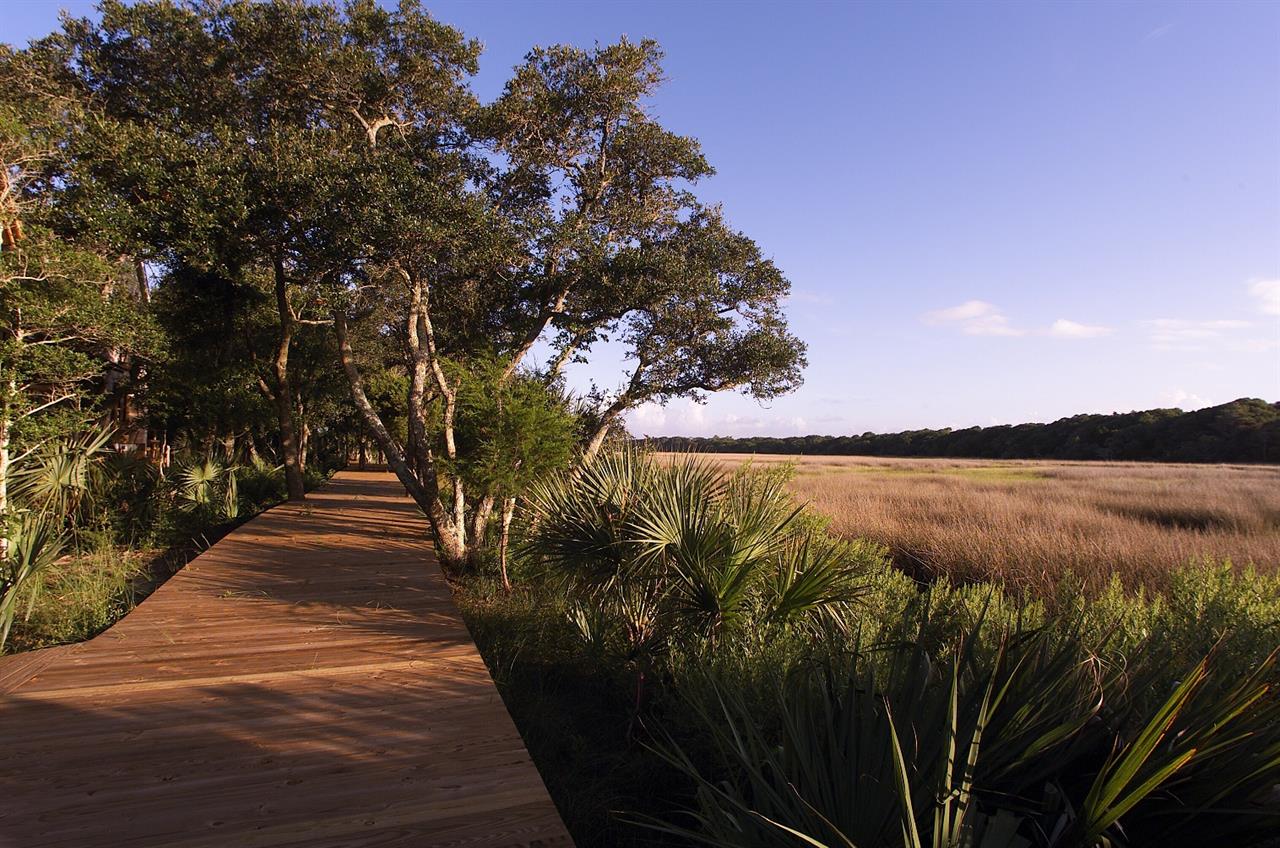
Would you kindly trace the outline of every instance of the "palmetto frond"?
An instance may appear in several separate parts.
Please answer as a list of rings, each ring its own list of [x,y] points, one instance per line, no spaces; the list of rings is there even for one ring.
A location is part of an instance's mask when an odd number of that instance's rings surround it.
[[[536,485],[526,502],[529,530],[523,550],[572,586],[587,593],[621,620],[630,619],[620,599],[644,596],[653,608],[658,636],[667,641],[697,644],[718,638],[719,633],[751,626],[790,626],[807,622],[845,620],[845,607],[858,596],[858,576],[866,562],[865,552],[848,545],[815,543],[797,519],[801,513],[779,478],[728,473],[709,461],[691,455],[660,459],[631,448],[602,455],[575,473],[561,475]]]
[[[37,574],[54,563],[64,552],[69,539],[61,516],[45,512],[25,512],[9,532],[7,554],[0,562],[0,650],[4,646],[13,620],[19,596]]]
[[[193,462],[179,468],[176,475],[180,503],[189,511],[204,509],[216,509],[225,519],[234,519],[239,513],[236,467],[224,464],[213,457]]]
[[[112,429],[100,428],[76,437],[60,441],[29,457],[12,475],[11,494],[15,502],[29,509],[68,517],[91,490],[91,471],[102,457],[113,433]]]

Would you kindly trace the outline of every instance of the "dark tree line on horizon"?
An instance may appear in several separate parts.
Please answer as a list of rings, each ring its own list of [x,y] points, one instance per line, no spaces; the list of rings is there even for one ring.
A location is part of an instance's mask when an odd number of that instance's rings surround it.
[[[1246,397],[1214,407],[1188,412],[1174,408],[1107,414],[1081,414],[1052,422],[955,429],[927,429],[887,434],[866,433],[846,436],[812,435],[788,437],[655,437],[642,440],[657,450],[810,455],[840,455],[918,457],[1232,463],[1280,463],[1280,404]]]

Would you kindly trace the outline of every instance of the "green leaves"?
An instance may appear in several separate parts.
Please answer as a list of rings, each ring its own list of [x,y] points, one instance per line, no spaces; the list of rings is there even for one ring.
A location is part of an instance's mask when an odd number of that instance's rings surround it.
[[[12,485],[5,511],[0,513],[0,643],[2,649],[12,624],[18,598],[40,574],[60,557],[72,541],[81,504],[91,498],[96,471],[112,433],[111,429],[97,428],[74,438],[59,441],[23,458],[11,468]]]
[[[660,642],[701,651],[722,639],[737,635],[761,638],[772,628],[803,628],[815,633],[831,626],[848,628],[854,602],[862,592],[859,576],[873,564],[874,555],[866,549],[824,538],[809,530],[777,475],[729,474],[693,456],[664,460],[630,450],[602,454],[574,474],[563,474],[533,487],[528,502],[528,536],[523,548],[572,593],[587,596],[607,610],[615,610],[617,622],[635,622],[637,609],[645,609],[646,633],[655,630]]]
[[[2,650],[13,622],[19,596],[42,570],[52,565],[63,553],[70,539],[62,524],[62,516],[39,511],[22,514],[8,532],[6,557],[0,558],[0,650]]]
[[[1224,680],[1214,652],[1193,666],[1169,695],[1148,706],[1145,691],[1162,673],[1154,653],[1096,674],[1091,657],[1067,628],[1052,627],[1007,637],[990,657],[979,649],[978,624],[959,645],[930,654],[914,639],[865,647],[857,638],[847,659],[831,659],[823,669],[798,668],[764,710],[731,679],[719,679],[708,696],[691,699],[713,753],[695,757],[665,735],[658,752],[698,786],[692,827],[649,819],[648,826],[713,846],[857,845],[861,848],[1088,848],[1147,845],[1200,846],[1229,836],[1233,844],[1260,844],[1280,817],[1258,801],[1280,780],[1280,705],[1262,681],[1272,672],[1274,657],[1243,680]]]
[[[71,517],[82,500],[89,495],[91,488],[91,474],[95,466],[102,458],[107,445],[115,432],[109,428],[96,428],[76,436],[55,442],[34,454],[12,472],[11,497],[24,508],[61,517],[65,520]]]
[[[187,463],[176,469],[175,475],[180,506],[188,511],[210,514],[225,520],[234,520],[239,514],[238,489],[235,466],[225,465],[212,457]]]

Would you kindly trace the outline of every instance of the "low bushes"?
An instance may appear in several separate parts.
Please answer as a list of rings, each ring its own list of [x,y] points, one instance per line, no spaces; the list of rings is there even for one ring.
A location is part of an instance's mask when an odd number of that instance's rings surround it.
[[[890,845],[1069,846],[1200,845],[1220,831],[1238,845],[1258,844],[1279,822],[1261,800],[1280,779],[1280,705],[1272,685],[1280,681],[1272,651],[1280,641],[1280,580],[1222,564],[1192,563],[1172,575],[1164,594],[1128,591],[1118,579],[1100,593],[1067,574],[1043,597],[1029,598],[995,584],[917,584],[890,565],[879,546],[836,541],[783,494],[778,471],[719,472],[697,460],[621,453],[541,486],[523,516],[515,592],[474,574],[461,588],[459,601],[536,760],[581,845],[653,844],[639,822],[661,830],[663,840],[709,845]]]
[[[573,474],[561,475],[530,492],[526,538],[522,548],[571,602],[571,617],[589,650],[610,654],[622,661],[650,666],[675,649],[695,657],[727,642],[766,641],[802,634],[849,630],[857,599],[868,591],[862,576],[881,562],[881,552],[874,547],[833,539],[806,522],[776,476],[757,476],[745,471],[728,476],[713,466],[695,461],[663,464],[646,455],[627,451],[608,455]]]
[[[955,647],[931,653],[920,646],[924,638],[854,647],[846,657],[795,670],[766,706],[745,698],[733,680],[719,679],[692,705],[713,751],[696,758],[669,739],[659,753],[697,783],[696,801],[687,815],[647,823],[660,832],[715,846],[890,846],[1077,846],[1254,844],[1270,839],[1280,818],[1266,800],[1280,776],[1280,703],[1265,682],[1274,672],[1274,654],[1240,678],[1216,651],[1178,673],[1175,686],[1154,652],[1139,651],[1123,660],[1094,653],[1058,625],[1007,635],[989,657],[980,649],[976,631]]]

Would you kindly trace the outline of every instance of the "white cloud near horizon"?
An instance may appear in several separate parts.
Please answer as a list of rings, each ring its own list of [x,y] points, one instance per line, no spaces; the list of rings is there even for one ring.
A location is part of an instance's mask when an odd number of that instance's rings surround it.
[[[1280,279],[1272,279],[1270,280],[1259,280],[1250,284],[1249,289],[1250,294],[1258,300],[1260,310],[1263,314],[1272,315],[1280,315]]]
[[[1048,334],[1056,338],[1073,339],[1081,339],[1094,338],[1107,335],[1113,332],[1113,328],[1097,325],[1088,325],[1065,319],[1058,319],[1049,327]]]
[[[809,433],[809,421],[803,416],[740,415],[730,412],[720,416],[709,416],[705,406],[689,399],[677,399],[665,406],[652,402],[643,404],[627,414],[627,424],[633,435],[726,436],[782,436],[805,435]]]
[[[1177,388],[1160,394],[1160,402],[1172,407],[1180,408],[1186,411],[1190,411],[1214,405],[1212,402],[1196,394],[1181,388]]]

